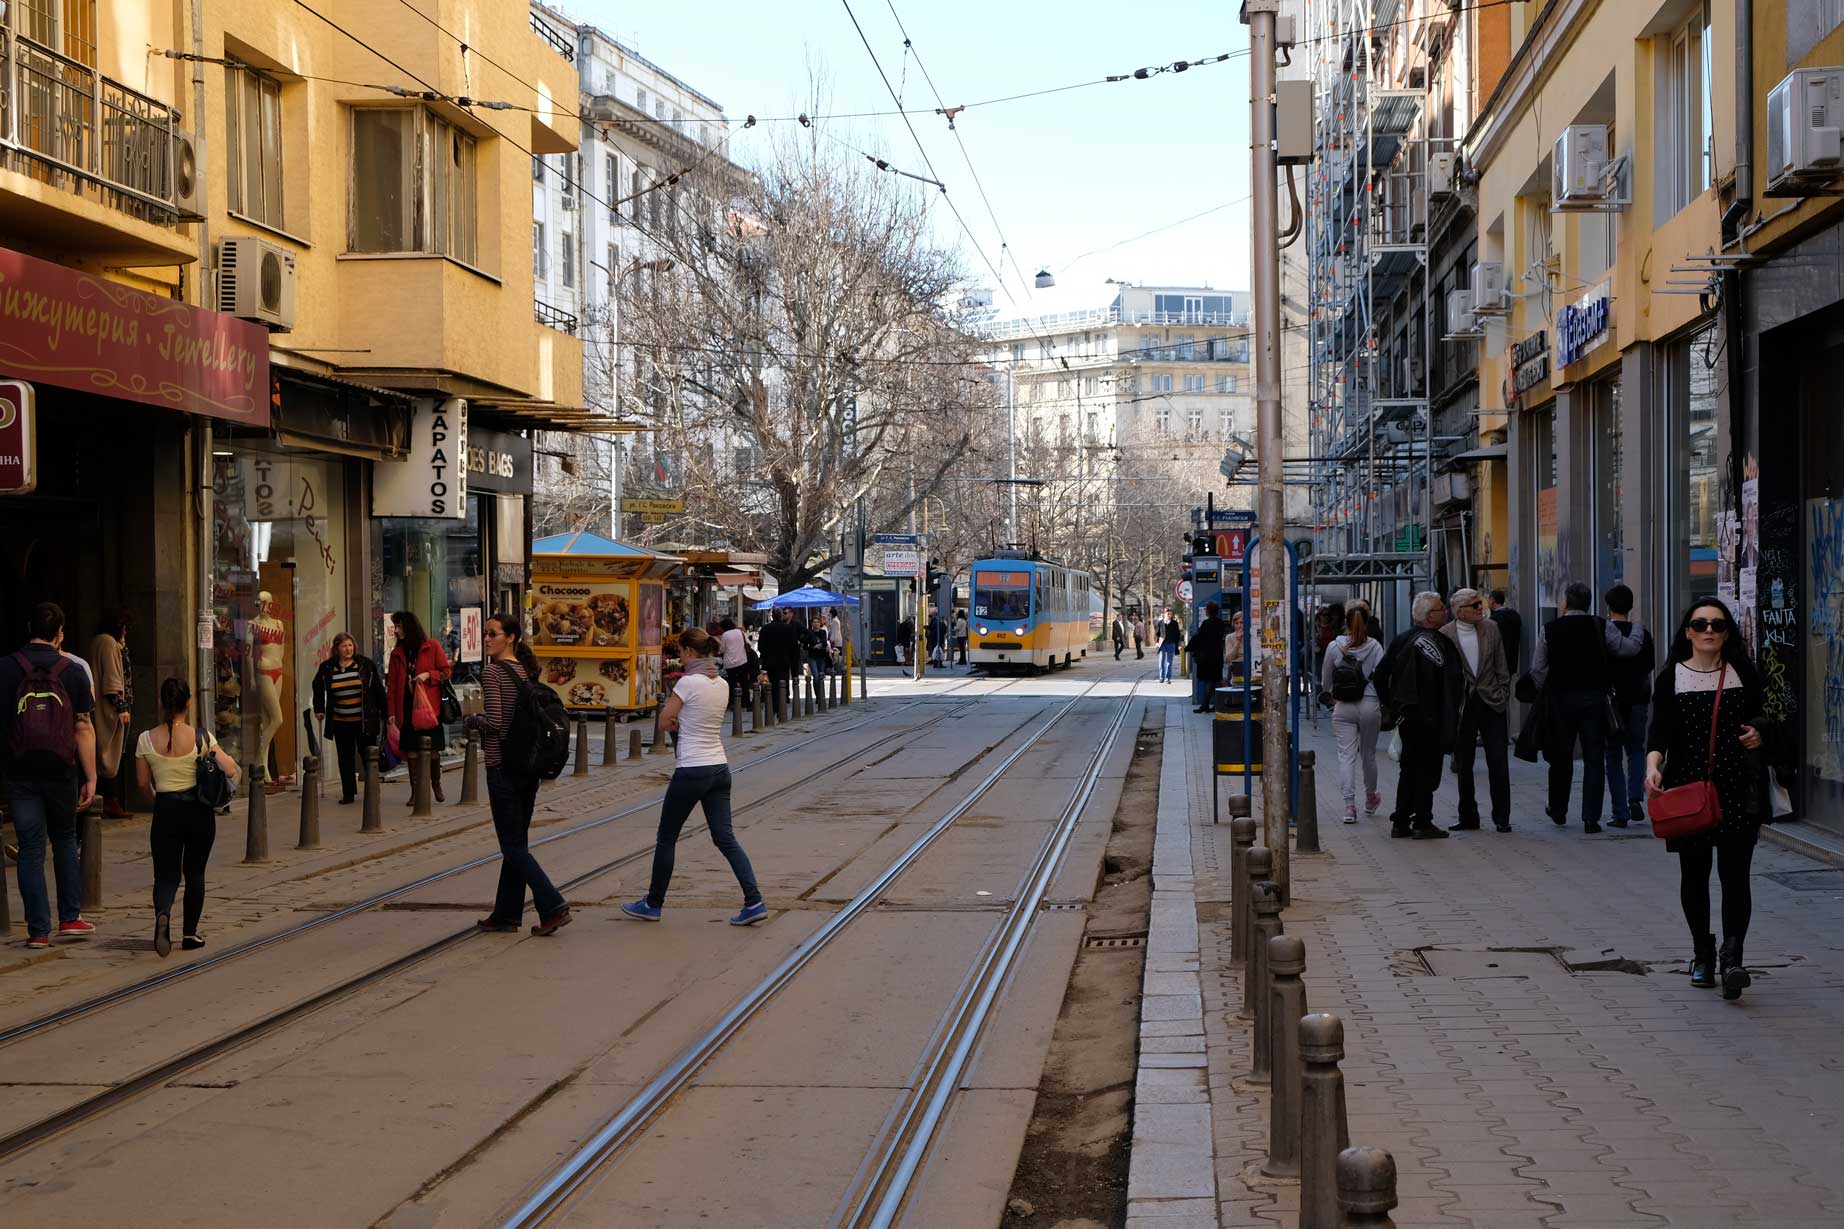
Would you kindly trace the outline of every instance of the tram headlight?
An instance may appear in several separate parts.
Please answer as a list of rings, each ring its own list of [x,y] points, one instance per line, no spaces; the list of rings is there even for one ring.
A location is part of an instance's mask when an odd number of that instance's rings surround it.
[[[978,629],[979,634],[983,636],[990,634],[988,626],[980,626]]]

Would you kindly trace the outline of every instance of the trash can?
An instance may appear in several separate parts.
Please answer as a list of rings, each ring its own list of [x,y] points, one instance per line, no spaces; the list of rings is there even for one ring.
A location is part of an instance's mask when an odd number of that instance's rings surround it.
[[[1213,753],[1216,774],[1260,773],[1262,769],[1262,688],[1260,683],[1238,684],[1217,687],[1214,692]],[[1248,698],[1248,712],[1245,720],[1244,695]]]

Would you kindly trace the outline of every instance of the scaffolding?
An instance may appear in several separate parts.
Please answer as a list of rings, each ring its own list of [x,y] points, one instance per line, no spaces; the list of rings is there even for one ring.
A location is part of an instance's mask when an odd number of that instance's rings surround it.
[[[1432,347],[1439,343],[1429,264],[1433,195],[1429,170],[1450,166],[1454,141],[1428,136],[1429,69],[1425,27],[1436,18],[1404,18],[1402,0],[1307,0],[1303,46],[1316,91],[1316,149],[1308,181],[1309,422],[1314,470],[1314,546],[1309,574],[1315,586],[1340,584],[1380,604],[1394,600],[1405,610],[1409,595],[1433,583],[1433,508],[1429,490],[1435,442],[1429,397]],[[1427,8],[1426,2],[1408,1],[1415,14]]]

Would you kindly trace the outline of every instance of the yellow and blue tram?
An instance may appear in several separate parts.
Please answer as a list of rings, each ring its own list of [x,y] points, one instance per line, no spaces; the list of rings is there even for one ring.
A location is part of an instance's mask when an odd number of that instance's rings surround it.
[[[1091,579],[1087,573],[1061,566],[1026,553],[1000,550],[973,563],[970,577],[969,660],[974,664],[996,667],[1050,668],[1060,664],[1066,667],[1085,655],[1091,637],[1089,619]]]

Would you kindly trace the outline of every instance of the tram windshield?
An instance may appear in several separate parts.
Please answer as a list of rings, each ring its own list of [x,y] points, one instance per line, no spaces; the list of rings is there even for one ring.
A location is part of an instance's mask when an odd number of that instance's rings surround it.
[[[1031,573],[1023,571],[1011,572],[979,572],[974,575],[974,618],[996,620],[1022,620],[1030,618]]]

